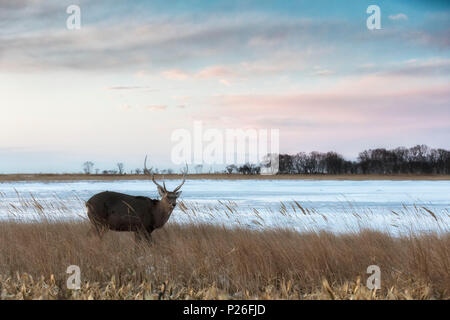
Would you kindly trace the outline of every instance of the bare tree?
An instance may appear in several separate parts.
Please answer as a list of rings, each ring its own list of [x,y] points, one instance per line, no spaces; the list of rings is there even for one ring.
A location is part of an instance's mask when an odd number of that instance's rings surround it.
[[[89,174],[91,174],[94,164],[94,163],[90,161],[86,161],[83,165],[83,169],[84,173],[88,175]]]
[[[233,164],[231,165],[227,165],[226,168],[227,173],[230,174],[234,172],[237,172],[238,170],[237,166]]]
[[[117,163],[118,171],[121,176],[124,172],[124,164],[122,163]]]
[[[203,165],[201,164],[199,164],[195,166],[195,170],[197,174],[198,174],[202,173],[203,167]]]

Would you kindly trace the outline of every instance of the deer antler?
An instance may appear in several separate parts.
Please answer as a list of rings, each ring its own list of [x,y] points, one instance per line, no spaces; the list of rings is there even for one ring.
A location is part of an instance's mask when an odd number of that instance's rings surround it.
[[[177,192],[182,186],[185,182],[186,178],[186,175],[188,171],[188,166],[186,162],[186,169],[183,173],[183,179],[182,183],[172,192]]]
[[[144,172],[152,177],[152,180],[155,184],[166,192],[167,192],[166,185],[165,187],[164,177],[163,180],[163,186],[162,186],[155,181],[153,172],[152,171],[152,170],[149,171],[146,166],[147,156],[148,155],[146,155],[144,163]],[[151,171],[151,174],[150,173]]]

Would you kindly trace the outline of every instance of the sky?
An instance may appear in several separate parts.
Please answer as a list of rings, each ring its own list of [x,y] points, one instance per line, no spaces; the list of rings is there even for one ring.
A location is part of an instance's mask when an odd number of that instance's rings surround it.
[[[362,0],[322,1],[289,1],[248,0],[120,1],[112,0],[82,1],[0,0],[0,173],[81,172],[84,161],[92,161],[99,170],[114,169],[116,162],[124,162],[126,172],[141,167],[145,156],[149,154],[149,165],[162,168],[177,168],[171,161],[172,133],[178,129],[192,130],[195,121],[201,121],[205,129],[278,129],[280,133],[280,152],[289,153],[335,150],[350,159],[355,159],[361,150],[380,147],[391,148],[424,144],[437,148],[450,149],[450,3],[446,1],[366,1]],[[377,4],[381,13],[381,29],[367,29],[367,6]],[[67,29],[67,7],[74,4],[80,7],[81,29]]]

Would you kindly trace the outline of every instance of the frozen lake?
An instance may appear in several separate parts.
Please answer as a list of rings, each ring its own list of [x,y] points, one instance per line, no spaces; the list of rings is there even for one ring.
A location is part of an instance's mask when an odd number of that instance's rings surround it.
[[[184,222],[200,222],[217,224],[238,225],[254,228],[275,227],[291,227],[301,231],[314,230],[325,230],[337,232],[368,228],[393,232],[426,231],[448,232],[450,224],[450,181],[394,181],[288,180],[188,180],[182,188],[183,193],[181,199],[185,206],[178,206],[172,216],[171,221]],[[132,180],[126,181],[29,182],[14,182],[0,183],[0,219],[30,219],[38,217],[44,212],[58,218],[85,218],[84,202],[97,192],[108,190],[157,198],[155,185],[151,181]],[[174,188],[181,181],[169,180],[165,183],[169,189]]]

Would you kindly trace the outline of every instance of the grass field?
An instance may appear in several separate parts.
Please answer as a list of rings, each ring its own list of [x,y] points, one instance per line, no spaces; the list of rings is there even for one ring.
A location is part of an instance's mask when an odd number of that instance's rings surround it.
[[[136,244],[131,233],[108,232],[103,239],[88,235],[90,224],[84,219],[65,220],[48,213],[53,210],[70,217],[71,210],[62,199],[42,202],[34,197],[25,198],[18,195],[20,203],[3,203],[3,208],[8,211],[8,217],[0,221],[0,299],[450,299],[450,234],[445,224],[449,211],[434,213],[425,207],[391,213],[396,216],[409,215],[412,224],[431,223],[439,225],[438,232],[418,233],[413,231],[397,235],[369,230],[365,225],[370,226],[370,215],[353,213],[360,221],[359,226],[339,234],[317,231],[298,232],[288,228],[289,220],[301,216],[329,219],[323,215],[297,205],[291,213],[283,203],[279,213],[272,213],[288,219],[285,229],[266,228],[256,209],[254,213],[259,228],[230,227],[229,221],[239,220],[240,207],[229,207],[226,203],[206,213],[212,217],[222,212],[229,220],[224,219],[223,225],[206,224],[199,219],[200,208],[180,203],[181,213],[190,216],[189,223],[180,224],[170,221],[164,228],[153,232],[153,244],[142,243]],[[368,278],[367,269],[370,265],[378,265],[381,271],[381,290],[369,290],[365,284]],[[70,265],[79,265],[81,272],[81,288],[77,290],[68,289],[66,283],[69,276],[66,271]],[[23,213],[32,210],[35,214],[32,219],[21,220]]]
[[[0,299],[450,299],[450,234],[407,235],[399,238],[383,233],[365,230],[354,233],[336,235],[328,233],[299,233],[289,230],[276,230],[254,231],[238,228],[232,229],[208,225],[179,225],[170,223],[160,230],[154,231],[154,242],[150,246],[145,243],[136,244],[130,233],[109,232],[103,239],[87,236],[89,224],[82,221],[47,221],[27,223],[5,221],[0,223]],[[366,286],[367,275],[366,270],[369,265],[378,265],[381,269],[381,290],[369,290]],[[78,265],[81,270],[81,290],[71,290],[66,287],[67,277],[66,270],[69,265]]]
[[[222,179],[237,180],[260,179],[270,180],[274,179],[279,180],[298,180],[302,179],[311,180],[450,180],[450,175],[420,175],[414,174],[408,175],[404,174],[390,175],[365,175],[361,174],[355,175],[348,174],[344,175],[312,174],[308,175],[304,174],[290,174],[268,175],[253,175],[231,174],[189,174],[187,179]],[[147,180],[151,178],[147,175],[136,175],[132,174],[120,175],[110,175],[92,174],[88,175],[82,174],[0,174],[0,182],[19,181],[66,181],[89,180],[104,180],[108,181],[121,180]],[[164,175],[165,180],[166,179],[181,179],[181,174]],[[156,179],[161,179],[163,175],[154,175]]]

